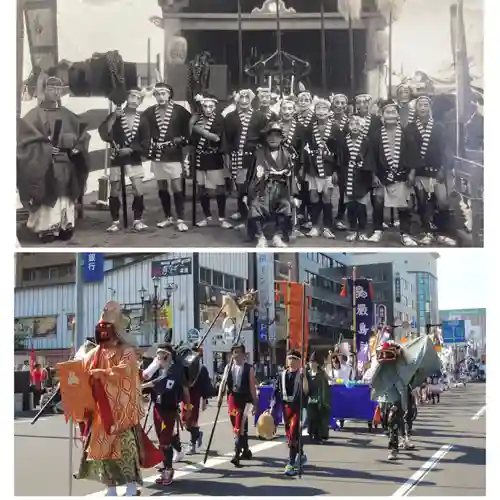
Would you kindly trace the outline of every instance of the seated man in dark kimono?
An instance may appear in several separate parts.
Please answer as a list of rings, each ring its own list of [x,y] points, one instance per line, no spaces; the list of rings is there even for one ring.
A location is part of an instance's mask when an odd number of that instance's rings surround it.
[[[26,226],[35,233],[42,242],[51,242],[55,239],[69,240],[72,236],[75,226],[75,202],[83,196],[89,171],[88,148],[90,137],[86,130],[86,126],[79,117],[60,104],[62,81],[55,77],[49,77],[45,83],[44,95],[41,104],[29,112],[19,120],[17,151],[17,186],[22,204],[31,212]]]
[[[272,246],[282,248],[287,246],[283,240],[290,229],[292,194],[296,193],[294,173],[295,160],[293,151],[283,146],[283,129],[279,123],[269,123],[263,131],[264,139],[263,147],[256,150],[253,164],[248,172],[246,188],[246,201],[249,207],[249,223],[253,225],[258,241],[257,248],[268,247],[268,240],[266,235],[267,224],[271,225],[269,234],[272,234]]]
[[[367,206],[370,196],[374,166],[368,137],[362,133],[365,120],[357,115],[352,115],[348,122],[348,131],[344,144],[344,150],[340,156],[342,165],[342,176],[345,180],[345,198],[350,229],[345,241],[352,242],[356,240],[366,241],[367,211]]]

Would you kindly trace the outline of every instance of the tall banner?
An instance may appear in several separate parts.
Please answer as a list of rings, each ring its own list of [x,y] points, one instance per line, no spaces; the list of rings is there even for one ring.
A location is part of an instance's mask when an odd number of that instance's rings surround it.
[[[374,325],[373,310],[373,295],[372,291],[371,280],[363,278],[361,279],[356,279],[354,288],[356,309],[355,313],[356,319],[356,347],[358,353],[367,351],[372,330]]]
[[[258,301],[259,335],[261,341],[267,341],[272,345],[276,340],[276,332],[274,320],[275,318],[275,284],[274,257],[274,253],[261,253],[257,255],[257,267]]]
[[[309,339],[309,321],[308,314],[310,302],[309,296],[306,300],[306,308],[303,307],[303,303],[304,285],[300,283],[289,283],[285,285],[288,289],[285,293],[285,297],[289,300],[287,305],[289,321],[289,348],[300,350],[302,349],[302,336],[304,339],[304,351],[307,358],[307,354]],[[302,332],[305,322],[305,330],[302,335]]]

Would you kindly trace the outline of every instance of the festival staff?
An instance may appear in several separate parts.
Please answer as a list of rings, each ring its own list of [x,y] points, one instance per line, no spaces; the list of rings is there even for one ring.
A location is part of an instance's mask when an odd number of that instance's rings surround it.
[[[208,95],[200,96],[196,98],[200,102],[202,113],[191,118],[191,128],[190,143],[194,150],[193,157],[196,173],[196,180],[198,187],[199,197],[204,216],[196,225],[200,227],[206,227],[212,219],[211,206],[211,199],[215,198],[217,205],[219,226],[226,230],[233,227],[226,219],[226,179],[224,165],[224,158],[222,150],[222,137],[224,125],[224,118],[221,113],[216,110],[217,98]]]
[[[373,99],[371,95],[367,94],[360,94],[355,97],[355,113],[363,118],[364,118],[364,126],[362,132],[363,135],[369,137],[380,128],[381,123],[380,118],[376,115],[371,113],[371,108]]]
[[[194,383],[189,387],[190,401],[190,405],[182,404],[182,421],[186,429],[190,434],[190,440],[188,454],[195,454],[198,449],[202,446],[203,438],[203,433],[200,429],[199,425],[200,405],[202,413],[207,409],[208,400],[213,396],[213,388],[210,379],[209,373],[205,365],[201,365],[199,373]],[[201,347],[198,351],[198,357],[202,357]],[[189,406],[192,409],[189,411]]]
[[[391,100],[381,102],[382,123],[380,127],[370,138],[370,145],[375,166],[372,195],[374,232],[368,241],[378,243],[382,241],[383,236],[384,208],[394,208],[398,210],[398,216],[400,224],[401,242],[403,246],[418,246],[416,240],[411,237],[411,217],[410,204],[411,190],[415,182],[416,169],[421,164],[418,160],[418,148],[415,134],[409,129],[402,129],[397,103]]]
[[[30,213],[27,223],[27,228],[36,234],[41,243],[50,243],[57,239],[66,241],[72,238],[75,227],[75,203],[83,196],[90,167],[88,152],[90,137],[86,130],[86,126],[79,117],[60,104],[61,94],[63,87],[62,81],[56,77],[48,77],[45,82],[42,102],[19,120],[17,146],[17,186],[21,203]]]
[[[302,431],[301,427],[302,417],[299,410],[306,407],[307,399],[309,392],[310,382],[307,376],[304,372],[301,353],[297,350],[290,350],[287,355],[287,368],[281,372],[276,383],[273,397],[276,402],[282,404],[283,410],[283,417],[286,435],[289,451],[289,460],[285,468],[284,473],[289,476],[295,476],[298,472],[298,467],[306,465],[307,459],[302,446],[299,448],[300,435]]]
[[[245,346],[241,344],[232,345],[231,352],[233,361],[232,365],[227,365],[224,373],[223,380],[227,380],[226,384],[221,384],[219,389],[218,404],[220,405],[225,392],[227,391],[228,412],[233,430],[234,440],[234,454],[230,462],[236,467],[241,467],[240,459],[251,459],[252,456],[248,441],[248,422],[247,405],[253,404],[252,414],[255,414],[258,403],[254,367],[245,361]]]
[[[139,88],[129,90],[126,103],[124,108],[118,106],[115,111],[109,114],[101,125],[98,130],[100,136],[103,141],[111,145],[110,166],[110,186],[109,207],[112,223],[106,231],[112,233],[120,230],[121,186],[121,174],[120,167],[125,168],[125,175],[129,177],[133,196],[132,208],[134,216],[133,229],[137,231],[142,231],[148,228],[142,221],[142,217],[144,210],[143,184],[144,172],[141,155],[142,151],[139,139],[140,135],[139,128],[141,121],[141,114],[137,109],[143,103],[144,94]]]
[[[183,166],[183,149],[187,144],[191,115],[183,106],[173,103],[174,93],[171,86],[163,82],[155,83],[153,94],[158,104],[148,107],[142,114],[140,127],[141,131],[140,140],[144,155],[151,161],[151,169],[157,182],[158,194],[164,213],[164,219],[158,223],[156,227],[163,228],[175,225],[178,231],[185,232],[188,228],[184,221],[184,197],[182,188]],[[172,213],[170,191],[173,195],[177,221],[173,218]]]
[[[155,361],[143,373],[143,378],[152,380],[143,384],[142,389],[153,388],[154,392],[154,423],[160,446],[164,454],[164,468],[154,483],[167,486],[172,483],[174,475],[173,464],[173,457],[174,451],[172,446],[175,433],[178,414],[178,405],[183,400],[185,404],[184,408],[186,416],[192,409],[190,402],[190,395],[183,364],[176,361],[174,348],[168,343],[158,345]]]
[[[431,101],[430,96],[421,96],[416,99],[415,109],[416,117],[414,121],[407,126],[406,130],[416,138],[417,148],[415,162],[420,166],[417,168],[414,188],[424,235],[420,241],[421,245],[429,245],[436,241],[441,244],[449,246],[455,246],[457,241],[447,235],[453,232],[452,227],[453,223],[451,211],[449,209],[449,202],[446,184],[446,175],[445,166],[447,162],[446,156],[445,131],[443,126],[432,118]],[[432,232],[431,223],[436,212],[437,238]]]
[[[260,135],[267,122],[266,115],[259,111],[251,109],[255,95],[251,89],[242,89],[235,96],[236,109],[228,113],[224,119],[224,140],[222,148],[225,155],[226,168],[230,171],[238,192],[238,211],[232,215],[230,219],[239,224],[235,228],[244,229],[248,213],[248,208],[244,202],[245,188],[248,171],[254,160],[255,151],[260,141]]]
[[[107,302],[102,317],[96,327],[95,340],[98,345],[85,355],[84,364],[95,386],[93,392],[97,402],[91,422],[86,425],[91,434],[76,478],[95,480],[107,486],[106,496],[117,496],[117,486],[126,486],[125,496],[137,496],[137,484],[142,484],[140,465],[140,457],[143,453],[140,435],[137,430],[144,413],[140,388],[138,363],[131,337],[125,330],[127,323],[121,311],[120,305],[115,302]],[[104,409],[109,407],[110,415]],[[110,421],[113,425],[108,428]]]
[[[323,368],[319,363],[316,353],[312,352],[309,359],[308,379],[310,382],[310,388],[307,409],[308,433],[312,441],[316,441],[320,442],[328,439],[329,435],[329,429],[331,405],[331,396],[328,377]]]
[[[307,236],[312,237],[322,236],[328,239],[335,239],[333,228],[332,198],[334,187],[338,185],[338,181],[340,166],[339,157],[344,139],[341,131],[331,118],[330,113],[330,102],[325,99],[317,99],[314,108],[314,117],[305,134],[305,150],[307,154],[306,172],[305,179],[309,190],[310,210],[312,227]],[[323,228],[320,230],[320,222],[321,214],[323,214]]]
[[[374,169],[374,162],[369,140],[363,131],[366,120],[357,115],[351,115],[348,120],[348,130],[343,143],[343,151],[340,156],[341,160],[341,176],[344,180],[345,198],[349,223],[349,232],[346,237],[346,241],[351,242],[358,240],[367,241],[366,231],[367,225],[367,206],[370,199]]]
[[[259,104],[259,109],[266,117],[267,121],[278,121],[278,116],[272,109],[273,104],[272,99],[274,94],[272,93],[270,89],[263,87],[259,87],[256,91]]]

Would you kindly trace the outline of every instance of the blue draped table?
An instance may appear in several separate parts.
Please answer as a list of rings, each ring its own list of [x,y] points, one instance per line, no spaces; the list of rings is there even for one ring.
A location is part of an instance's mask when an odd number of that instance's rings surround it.
[[[349,387],[341,384],[330,385],[331,399],[331,405],[330,426],[337,429],[336,420],[353,420],[372,421],[377,406],[377,402],[370,399],[370,394],[371,390],[369,385],[359,384]],[[263,412],[270,408],[270,403],[273,390],[273,386],[263,386],[258,388],[258,408],[255,417],[255,423]],[[273,416],[276,425],[283,424],[281,404],[274,407]]]

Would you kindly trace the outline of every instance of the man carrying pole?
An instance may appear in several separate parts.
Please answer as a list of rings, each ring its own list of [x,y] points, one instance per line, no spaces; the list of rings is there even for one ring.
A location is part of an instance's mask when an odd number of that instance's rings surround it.
[[[303,296],[301,343],[300,350],[291,348],[287,355],[287,368],[282,372],[277,380],[273,397],[275,401],[283,405],[283,417],[289,452],[289,460],[283,472],[288,476],[301,475],[303,467],[308,459],[303,450],[301,435],[302,410],[307,402],[303,400],[309,394],[309,382],[307,376],[304,376],[303,363],[305,356],[305,331],[307,327],[305,309],[307,307],[306,286],[294,283],[302,287]]]

